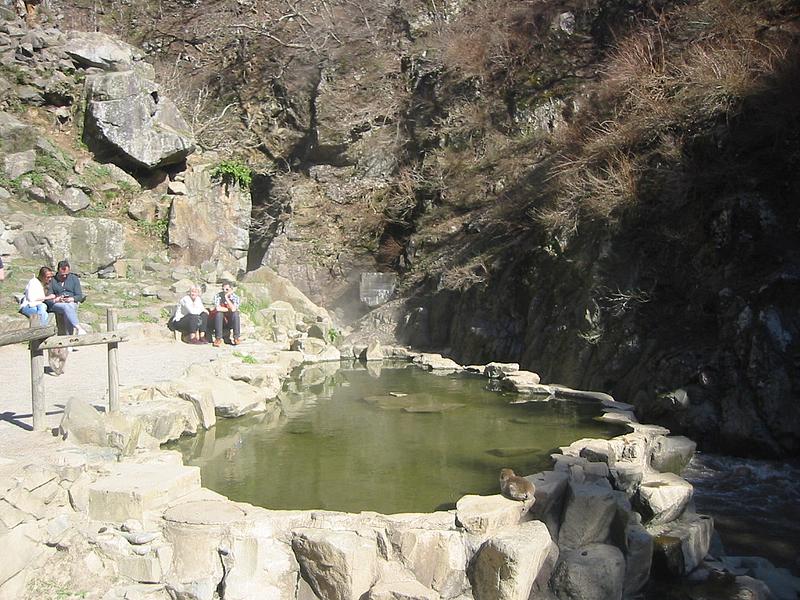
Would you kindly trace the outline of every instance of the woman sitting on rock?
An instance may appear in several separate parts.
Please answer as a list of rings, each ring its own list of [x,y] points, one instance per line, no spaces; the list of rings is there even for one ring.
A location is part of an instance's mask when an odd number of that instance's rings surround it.
[[[168,325],[170,329],[180,331],[184,334],[188,334],[188,343],[193,344],[202,344],[206,343],[206,333],[208,325],[208,312],[204,306],[197,286],[192,286],[188,291],[187,295],[182,298],[177,305],[175,313]]]
[[[44,266],[40,268],[37,277],[32,278],[26,285],[20,305],[19,312],[26,316],[31,317],[35,315],[39,315],[40,323],[43,325],[47,323],[48,317],[47,306],[45,301],[55,299],[55,293],[46,294],[45,290],[53,277],[53,270],[48,267]]]

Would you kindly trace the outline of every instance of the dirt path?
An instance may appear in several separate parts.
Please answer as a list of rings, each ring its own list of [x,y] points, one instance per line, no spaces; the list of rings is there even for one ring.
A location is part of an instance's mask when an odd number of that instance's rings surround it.
[[[106,345],[85,347],[69,355],[64,374],[58,377],[45,376],[45,395],[48,432],[32,433],[30,382],[30,363],[27,343],[0,347],[0,457],[15,458],[49,450],[59,442],[48,430],[59,425],[65,404],[72,398],[82,398],[99,407],[108,407],[107,363]],[[194,346],[163,339],[137,339],[120,344],[119,357],[120,386],[126,387],[152,384],[173,379],[181,375],[192,363],[207,362],[220,351],[210,346]]]

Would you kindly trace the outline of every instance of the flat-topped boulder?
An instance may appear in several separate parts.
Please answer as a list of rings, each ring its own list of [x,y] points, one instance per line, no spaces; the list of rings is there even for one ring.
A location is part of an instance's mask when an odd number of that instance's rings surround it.
[[[464,496],[457,501],[456,508],[456,519],[470,533],[484,534],[518,524],[525,511],[525,506],[523,502],[508,499],[498,494],[490,496],[468,495]]]
[[[650,524],[667,523],[674,520],[680,516],[693,494],[693,486],[687,481],[672,473],[645,473],[639,486],[636,503],[645,521]]]
[[[517,363],[508,363],[492,362],[485,365],[482,370],[483,375],[490,378],[500,378],[520,370],[520,365]]]
[[[585,438],[574,442],[566,447],[560,448],[564,454],[570,456],[578,456],[584,458],[590,462],[605,462],[610,468],[615,464],[617,456],[613,445],[607,440],[589,438]]]
[[[654,568],[658,569],[661,573],[682,576],[692,571],[698,566],[708,553],[714,528],[712,517],[705,515],[689,514],[669,523],[647,527],[647,531],[654,539]]]
[[[659,436],[654,439],[651,451],[650,463],[653,468],[661,472],[670,472],[679,475],[686,467],[696,452],[697,443],[684,436]]]
[[[159,463],[142,464],[130,463],[120,463],[111,467],[111,472],[88,486],[88,511],[91,518],[100,521],[122,522],[131,518],[143,520],[146,512],[162,509],[176,499],[200,488],[200,470],[196,467]]]
[[[548,398],[553,395],[552,387],[540,384],[540,377],[537,373],[521,370],[516,371],[504,374],[500,381],[501,390],[522,394],[536,395],[541,397]]]
[[[144,57],[144,52],[118,39],[103,33],[95,32],[72,31],[67,33],[67,38],[64,45],[64,52],[78,65],[82,67],[94,67],[111,71],[129,69],[134,61],[141,61]]]
[[[121,413],[140,423],[145,431],[160,443],[178,439],[183,435],[196,433],[203,422],[208,423],[208,417],[201,419],[202,410],[197,404],[180,398],[179,392],[168,385],[164,385],[143,389],[126,390],[122,395],[121,402]]]
[[[430,353],[422,353],[415,356],[412,361],[416,365],[429,370],[443,370],[462,371],[463,367],[459,364],[451,359],[444,357],[440,354]]]
[[[552,387],[557,398],[577,400],[595,400],[606,403],[615,402],[613,397],[608,394],[601,392],[585,390],[579,390],[556,384],[552,384],[551,387]]]

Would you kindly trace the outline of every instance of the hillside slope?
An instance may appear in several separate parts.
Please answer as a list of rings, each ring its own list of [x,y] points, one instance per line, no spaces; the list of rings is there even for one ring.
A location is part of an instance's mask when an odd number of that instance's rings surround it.
[[[788,455],[797,452],[800,436],[797,290],[800,274],[798,255],[800,129],[797,114],[799,12],[795,3],[779,0],[612,1],[492,2],[306,2],[302,6],[270,1],[212,3],[110,3],[102,14],[74,2],[54,1],[49,8],[74,26],[128,34],[129,41],[143,48],[193,129],[199,149],[236,157],[254,169],[248,268],[271,265],[345,320],[365,312],[357,301],[358,276],[367,269],[398,273],[401,298],[367,320],[394,326],[401,341],[447,352],[460,361],[516,360],[551,381],[602,389],[637,405],[645,416],[699,439],[703,446],[743,454]]]

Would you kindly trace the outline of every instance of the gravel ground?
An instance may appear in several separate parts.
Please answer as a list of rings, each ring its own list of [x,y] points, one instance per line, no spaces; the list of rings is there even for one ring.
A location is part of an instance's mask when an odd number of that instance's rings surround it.
[[[83,347],[69,355],[64,373],[57,377],[45,375],[45,394],[48,432],[32,432],[30,380],[30,361],[27,343],[0,347],[0,383],[2,390],[0,401],[0,457],[18,458],[53,449],[59,441],[49,430],[59,425],[65,404],[72,398],[82,398],[99,407],[108,407],[107,351],[105,345]],[[137,339],[119,344],[119,376],[121,388],[148,385],[177,378],[192,364],[207,362],[220,351],[208,345],[194,346],[164,339]]]

